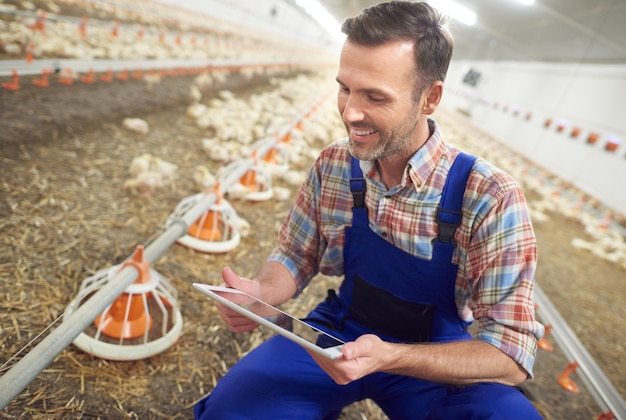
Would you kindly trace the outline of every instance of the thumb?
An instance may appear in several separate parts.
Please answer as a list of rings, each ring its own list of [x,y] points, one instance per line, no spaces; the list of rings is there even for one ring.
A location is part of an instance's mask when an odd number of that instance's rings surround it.
[[[241,279],[230,267],[224,267],[222,270],[222,277],[226,285],[231,288],[240,289]]]

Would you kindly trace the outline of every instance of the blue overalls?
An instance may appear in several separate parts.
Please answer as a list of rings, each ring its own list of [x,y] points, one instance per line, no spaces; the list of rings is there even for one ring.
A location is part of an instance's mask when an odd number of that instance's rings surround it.
[[[454,290],[458,266],[451,263],[454,246],[454,233],[461,220],[461,207],[466,183],[475,158],[461,153],[451,168],[443,192],[437,217],[440,230],[439,236],[433,243],[432,260],[418,258],[392,245],[369,228],[367,210],[365,206],[365,181],[357,160],[352,158],[350,188],[354,198],[352,226],[345,230],[344,261],[345,277],[337,295],[333,292],[310,313],[306,320],[345,341],[351,341],[366,333],[374,333],[387,342],[441,342],[471,339],[466,329],[468,324],[458,317]],[[530,419],[541,418],[532,405],[516,388],[494,383],[483,383],[464,386],[452,386],[399,375],[375,373],[346,385],[337,385],[301,347],[280,336],[274,336],[240,360],[218,383],[212,393],[193,407],[197,419],[336,419],[344,406],[366,398],[374,400],[391,419]]]

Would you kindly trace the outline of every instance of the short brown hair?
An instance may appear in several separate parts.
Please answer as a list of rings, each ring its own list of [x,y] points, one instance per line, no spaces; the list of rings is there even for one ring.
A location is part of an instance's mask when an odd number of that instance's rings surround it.
[[[375,46],[391,41],[411,40],[415,42],[415,59],[417,71],[416,78],[416,90],[413,94],[418,98],[424,90],[437,80],[444,81],[453,52],[453,40],[451,34],[444,26],[447,22],[446,17],[426,3],[422,2],[398,1],[391,1],[378,4],[365,9],[355,17],[346,19],[342,25],[342,32],[346,34],[349,41],[359,44]]]

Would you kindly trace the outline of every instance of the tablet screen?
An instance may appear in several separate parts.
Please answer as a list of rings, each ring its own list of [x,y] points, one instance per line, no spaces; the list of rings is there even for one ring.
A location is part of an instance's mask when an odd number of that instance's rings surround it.
[[[341,347],[344,342],[293,316],[267,303],[236,289],[195,283],[192,285],[215,300],[260,324],[268,327],[273,331],[299,344],[308,349],[330,358],[336,358],[341,356]]]

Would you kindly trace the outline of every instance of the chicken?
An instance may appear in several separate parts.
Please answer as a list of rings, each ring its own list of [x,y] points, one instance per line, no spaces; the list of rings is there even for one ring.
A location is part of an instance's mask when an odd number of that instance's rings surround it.
[[[125,118],[122,123],[125,128],[142,134],[147,134],[149,130],[148,123],[144,120],[137,118]]]
[[[157,157],[152,157],[151,161],[150,170],[161,174],[165,184],[169,183],[176,179],[178,169],[178,165],[165,161]]]
[[[134,158],[131,162],[129,170],[131,177],[135,177],[139,174],[147,171],[150,169],[151,163],[153,157],[150,153],[146,153]]]
[[[251,231],[251,226],[249,222],[245,219],[238,215],[237,216],[236,225],[240,235],[242,238],[248,237]]]
[[[138,193],[143,197],[149,197],[155,189],[163,186],[163,176],[159,172],[151,171],[146,171],[138,174],[137,177],[129,179],[124,183],[124,190],[130,190],[133,192]]]
[[[278,186],[274,186],[273,189],[273,196],[276,200],[281,201],[286,201],[290,198],[291,192],[291,190],[287,188]]]
[[[211,173],[207,168],[201,165],[199,165],[194,168],[193,173],[193,178],[196,183],[200,189],[204,191],[210,189],[214,187],[217,180],[216,176]]]
[[[139,193],[143,196],[148,196],[156,189],[172,182],[177,176],[178,165],[165,161],[149,153],[145,153],[132,159],[129,169],[131,177],[124,184],[124,189]]]
[[[195,85],[191,85],[189,93],[189,96],[193,103],[198,103],[200,100],[202,96],[200,89]]]
[[[230,199],[234,199],[241,200],[245,199],[251,192],[249,188],[244,185],[240,183],[235,183],[234,185],[229,188],[226,192],[226,193]]]

